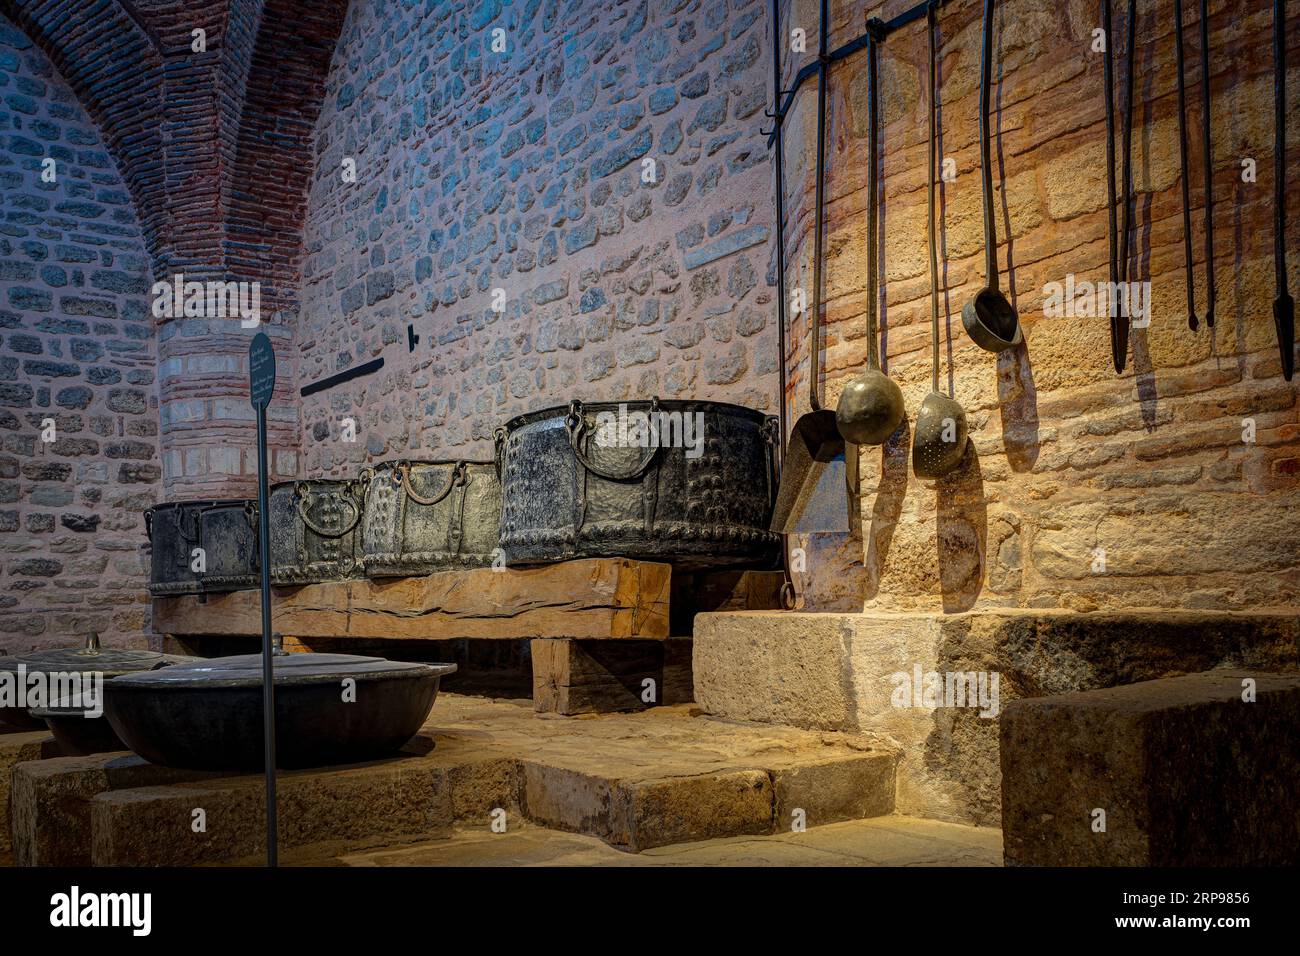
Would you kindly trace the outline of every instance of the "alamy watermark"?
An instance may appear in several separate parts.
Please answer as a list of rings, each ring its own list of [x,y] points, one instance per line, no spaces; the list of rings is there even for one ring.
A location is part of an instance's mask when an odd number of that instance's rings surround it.
[[[15,670],[0,670],[0,708],[57,708],[61,710],[80,711],[84,717],[97,718],[103,714],[103,673],[96,672],[28,670],[24,664],[19,664]]]
[[[1000,712],[999,673],[980,671],[923,672],[920,663],[914,665],[912,672],[900,671],[891,675],[889,680],[896,685],[891,695],[891,705],[896,708],[914,708],[931,710],[941,708],[979,708],[981,718],[996,718]]]
[[[596,414],[595,444],[603,448],[644,448],[677,447],[686,448],[685,457],[693,460],[702,456],[704,449],[704,413],[660,410],[642,411],[629,409],[625,403],[620,403],[617,412],[603,411]]]
[[[170,282],[164,281],[155,282],[150,291],[153,296],[152,313],[155,318],[240,318],[242,328],[256,328],[260,323],[260,283],[239,281],[185,281],[183,274],[175,274]]]
[[[1049,282],[1044,287],[1043,315],[1050,318],[1082,318],[1115,317],[1122,312],[1129,317],[1134,328],[1145,328],[1150,324],[1151,286],[1150,281],[1132,282],[1093,282],[1086,280],[1076,281],[1074,274],[1067,274],[1064,282]]]

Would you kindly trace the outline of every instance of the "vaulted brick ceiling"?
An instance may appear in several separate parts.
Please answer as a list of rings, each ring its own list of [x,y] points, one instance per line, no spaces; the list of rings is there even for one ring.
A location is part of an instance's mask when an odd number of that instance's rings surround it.
[[[347,8],[345,0],[218,0],[200,5],[188,0],[0,0],[0,11],[20,25],[50,57],[100,127],[135,200],[158,278],[174,274],[260,280],[267,286],[263,299],[272,310],[290,306],[295,300],[307,186],[313,160],[311,137],[330,60]],[[192,50],[194,29],[206,31],[206,52]]]

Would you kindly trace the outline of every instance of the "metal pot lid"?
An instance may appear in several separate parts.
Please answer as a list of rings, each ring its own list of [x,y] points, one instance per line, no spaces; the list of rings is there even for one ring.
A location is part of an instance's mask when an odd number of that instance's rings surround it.
[[[98,672],[114,674],[144,671],[199,659],[151,651],[115,648],[101,649],[97,634],[91,634],[82,649],[62,648],[29,652],[0,659],[0,670],[16,671],[20,665],[30,672]]]
[[[456,664],[430,664],[394,661],[373,657],[313,652],[272,657],[276,686],[333,683],[349,678],[370,681],[447,675],[457,670]],[[230,688],[261,687],[263,659],[260,653],[192,662],[149,672],[129,674],[115,679],[113,689],[178,688]]]

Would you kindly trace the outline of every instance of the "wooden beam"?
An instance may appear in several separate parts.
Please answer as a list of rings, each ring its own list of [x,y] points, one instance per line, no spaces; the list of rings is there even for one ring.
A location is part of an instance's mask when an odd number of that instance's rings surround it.
[[[273,625],[276,631],[304,638],[481,639],[554,638],[661,639],[669,636],[670,565],[614,558],[578,560],[529,569],[475,569],[439,572],[423,577],[337,582],[273,589]],[[193,596],[160,598],[153,600],[153,627],[158,632],[177,636],[260,635],[260,593],[256,590],[209,595],[205,601]]]

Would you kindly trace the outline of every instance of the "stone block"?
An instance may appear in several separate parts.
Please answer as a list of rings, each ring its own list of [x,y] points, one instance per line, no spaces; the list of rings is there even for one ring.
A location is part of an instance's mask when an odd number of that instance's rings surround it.
[[[7,732],[5,725],[0,725],[0,858],[7,856],[12,849],[10,818],[10,780],[13,767],[20,763],[41,759],[43,747],[47,746],[51,740],[48,732],[44,730],[29,732]]]
[[[1182,612],[1078,613],[1005,611],[957,614],[815,613],[748,611],[698,614],[695,619],[692,668],[696,703],[707,713],[727,718],[874,735],[898,750],[897,812],[955,822],[994,826],[1001,820],[998,709],[1012,699],[1109,687],[1221,666],[1240,666],[1271,670],[1300,670],[1300,620],[1286,615]],[[934,707],[911,689],[932,675],[946,688],[947,679],[982,675],[995,706],[951,706],[941,698]]]
[[[1300,676],[1227,669],[1098,690],[1020,700],[1008,705],[1001,721],[1004,854],[1007,864],[1066,866],[1296,866],[1300,855]]]

